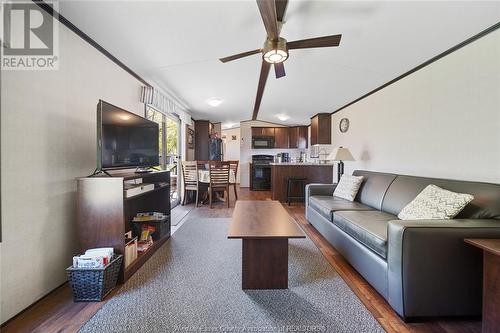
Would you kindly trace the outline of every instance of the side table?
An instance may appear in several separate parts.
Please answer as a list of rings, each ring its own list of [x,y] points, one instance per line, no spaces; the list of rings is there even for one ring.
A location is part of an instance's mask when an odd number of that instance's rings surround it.
[[[464,241],[483,250],[483,284],[482,333],[488,333],[499,332],[500,326],[500,239],[464,239]]]

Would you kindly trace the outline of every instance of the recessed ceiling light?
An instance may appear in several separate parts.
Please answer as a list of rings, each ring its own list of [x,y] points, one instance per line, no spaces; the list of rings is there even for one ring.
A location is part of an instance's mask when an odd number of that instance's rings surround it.
[[[131,117],[129,115],[123,114],[118,116],[120,117],[119,118],[126,121],[127,119],[128,121]]]
[[[279,120],[284,121],[288,120],[289,118],[289,116],[285,114],[277,114],[276,116]]]
[[[207,102],[210,106],[215,107],[219,106],[222,102],[222,99],[213,97],[209,99],[208,98]]]

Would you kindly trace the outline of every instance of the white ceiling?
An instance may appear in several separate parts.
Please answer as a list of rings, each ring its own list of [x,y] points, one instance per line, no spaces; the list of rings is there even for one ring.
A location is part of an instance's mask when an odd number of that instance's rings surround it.
[[[339,47],[291,51],[285,66],[287,76],[278,80],[274,78],[274,70],[270,71],[259,114],[259,119],[286,124],[308,124],[310,116],[319,112],[331,112],[455,45],[500,21],[500,2],[460,1],[421,1],[417,2],[395,1],[384,2],[374,1],[290,1],[281,35],[289,41],[341,33],[343,37]],[[60,13],[137,73],[170,93],[191,110],[194,118],[233,123],[251,118],[259,75],[261,58],[257,55],[224,64],[219,62],[218,58],[261,47],[265,37],[265,30],[255,1],[59,1]],[[218,108],[211,107],[205,102],[212,97],[222,98],[223,102]],[[286,114],[290,119],[281,122],[276,114]]]

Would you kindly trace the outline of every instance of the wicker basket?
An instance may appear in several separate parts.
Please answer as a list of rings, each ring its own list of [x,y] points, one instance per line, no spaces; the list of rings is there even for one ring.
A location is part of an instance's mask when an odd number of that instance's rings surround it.
[[[120,271],[123,255],[118,255],[113,257],[112,261],[104,267],[91,269],[85,268],[78,268],[70,267],[66,269],[71,287],[73,292],[73,298],[75,302],[83,302],[102,301],[106,296],[116,285],[118,275]]]

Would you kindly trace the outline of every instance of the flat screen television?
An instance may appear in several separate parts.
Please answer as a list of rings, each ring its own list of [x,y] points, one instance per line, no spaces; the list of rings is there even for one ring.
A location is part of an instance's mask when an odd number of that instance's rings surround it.
[[[97,106],[97,166],[99,170],[111,169],[130,168],[134,167],[145,168],[159,165],[159,126],[156,122],[151,121],[101,100],[100,100]]]

